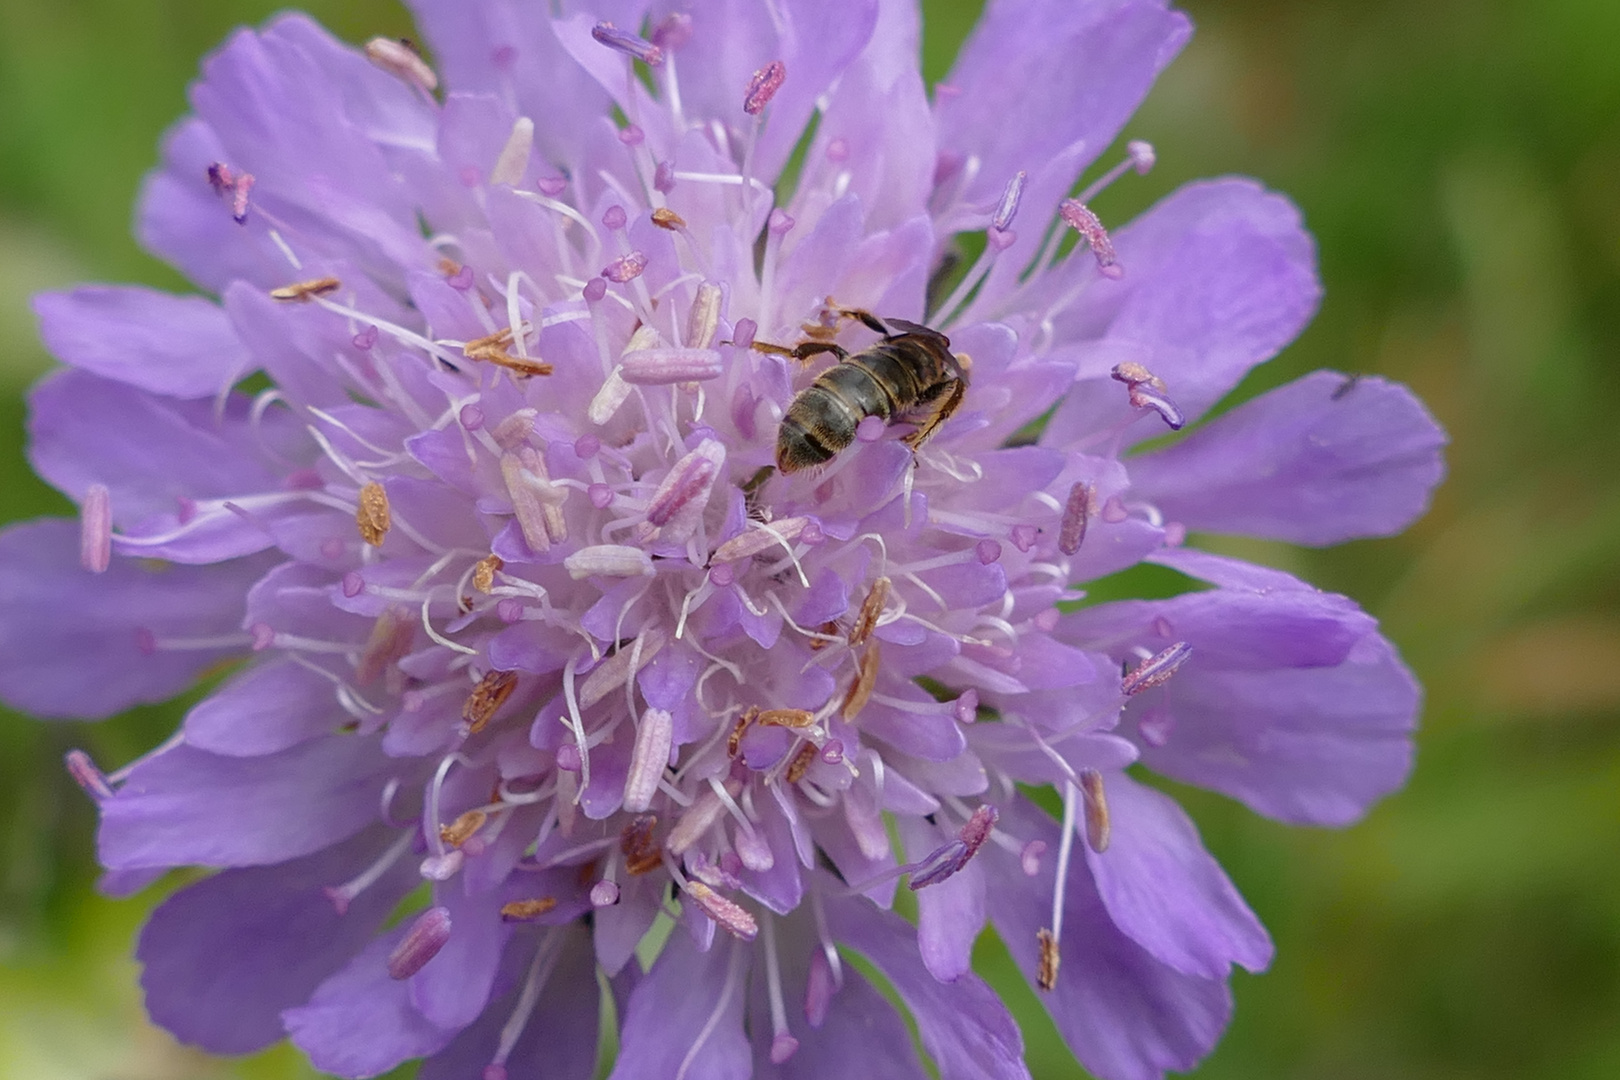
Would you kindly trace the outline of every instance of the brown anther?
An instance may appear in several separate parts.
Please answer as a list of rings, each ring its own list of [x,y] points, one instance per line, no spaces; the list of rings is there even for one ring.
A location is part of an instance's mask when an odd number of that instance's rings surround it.
[[[760,714],[760,710],[754,706],[750,706],[739,718],[727,741],[728,757],[735,758],[739,753],[741,741],[748,729]]]
[[[686,222],[680,215],[665,207],[661,207],[654,210],[651,215],[652,223],[659,227],[671,231],[677,231],[686,228]]]
[[[465,614],[471,611],[474,605],[474,597],[463,593],[458,599],[458,609],[460,613]]]
[[[415,636],[416,620],[408,614],[398,609],[391,608],[384,611],[377,619],[356,666],[355,679],[357,686],[364,687],[370,685],[390,667],[409,652]]]
[[[381,546],[391,526],[391,517],[388,497],[381,483],[371,482],[362,487],[359,493],[356,521],[360,535],[364,542],[373,547]]]
[[[1084,769],[1079,776],[1083,798],[1086,842],[1093,852],[1100,854],[1107,850],[1111,834],[1110,819],[1102,775],[1094,769]]]
[[[463,719],[468,723],[468,734],[476,734],[484,728],[503,704],[512,694],[517,686],[518,676],[516,672],[492,670],[485,674],[466,699],[462,712]]]
[[[441,257],[437,262],[437,268],[442,275],[446,277],[452,277],[459,273],[462,269],[462,264],[448,257]]]
[[[280,301],[293,301],[306,302],[314,297],[335,291],[341,287],[341,281],[337,277],[326,276],[292,284],[271,290],[270,295],[273,299]]]
[[[450,824],[440,824],[439,835],[441,841],[458,849],[481,828],[487,820],[487,814],[483,811],[474,809],[463,813]]]
[[[1088,520],[1094,498],[1094,486],[1084,482],[1076,482],[1070,489],[1061,521],[1057,545],[1059,551],[1066,555],[1074,555],[1078,553],[1086,535]]]
[[[599,860],[592,860],[580,865],[576,877],[577,883],[582,887],[591,885],[598,878]]]
[[[819,750],[816,745],[807,741],[803,744],[790,761],[786,771],[786,778],[789,784],[795,784],[804,777],[819,754]]]
[[[514,335],[510,327],[504,327],[495,333],[466,342],[462,347],[463,354],[471,360],[487,362],[506,368],[520,375],[530,376],[551,374],[554,366],[542,360],[512,356],[505,348],[513,343]]]
[[[1043,928],[1038,931],[1039,956],[1036,985],[1043,991],[1051,991],[1055,988],[1060,962],[1058,941],[1049,929]]]
[[[841,708],[841,714],[844,720],[851,720],[861,712],[871,697],[878,673],[880,660],[880,647],[876,640],[868,645],[859,662],[856,677]]]
[[[558,906],[557,898],[550,896],[511,901],[500,907],[500,914],[503,920],[509,922],[523,922],[532,921],[539,918]]]
[[[1161,393],[1167,392],[1167,385],[1143,365],[1134,361],[1125,361],[1115,366],[1111,373],[1113,378],[1128,385],[1144,384]]]
[[[504,567],[504,561],[493,553],[482,558],[475,566],[472,578],[472,582],[475,589],[486,594],[492,591],[494,583],[494,575]]]
[[[758,713],[757,722],[763,726],[773,726],[793,728],[801,728],[809,726],[814,721],[814,714],[809,711],[800,709],[769,709]]]
[[[659,846],[655,837],[657,815],[645,814],[633,819],[621,832],[620,847],[625,859],[626,870],[632,875],[643,875],[663,865]]]
[[[865,642],[874,630],[886,604],[891,588],[890,579],[885,576],[875,580],[848,634],[848,643],[853,646],[858,646]]]
[[[463,354],[471,358],[476,359],[480,358],[478,354],[490,351],[503,349],[513,343],[514,337],[513,332],[510,327],[504,327],[492,334],[465,342],[462,347]]]
[[[809,642],[809,648],[813,651],[820,651],[832,643],[829,638],[836,637],[838,628],[835,621],[828,621],[821,624],[816,629],[817,634],[822,636],[812,637]]]

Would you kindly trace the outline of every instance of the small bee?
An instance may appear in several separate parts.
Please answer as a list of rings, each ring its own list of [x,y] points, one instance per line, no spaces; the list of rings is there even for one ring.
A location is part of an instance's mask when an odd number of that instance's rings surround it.
[[[882,341],[853,354],[829,340],[808,340],[792,348],[755,341],[754,348],[804,360],[823,353],[833,354],[839,361],[793,399],[779,428],[776,466],[783,474],[822,464],[852,444],[860,421],[871,415],[890,423],[922,413],[920,426],[903,440],[913,448],[925,441],[956,411],[966,392],[970,360],[952,353],[947,336],[926,326],[899,319],[881,319],[863,310],[835,309],[840,319],[855,319],[882,336]]]

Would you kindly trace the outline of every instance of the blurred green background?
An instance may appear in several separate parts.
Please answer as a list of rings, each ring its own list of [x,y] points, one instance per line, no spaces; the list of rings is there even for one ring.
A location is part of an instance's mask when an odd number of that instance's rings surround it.
[[[1232,549],[1356,597],[1381,619],[1428,689],[1417,771],[1409,787],[1348,832],[1295,831],[1259,819],[1217,797],[1182,791],[1216,853],[1278,940],[1278,961],[1265,976],[1237,978],[1238,1019],[1199,1077],[1611,1078],[1620,1075],[1620,424],[1620,6],[1612,0],[1186,0],[1199,31],[1124,134],[1157,144],[1158,169],[1115,185],[1094,207],[1117,225],[1187,179],[1228,172],[1250,173],[1297,199],[1319,241],[1327,301],[1304,337],[1245,386],[1248,393],[1319,367],[1384,374],[1411,383],[1451,432],[1450,477],[1429,515],[1403,537],[1319,552],[1256,544]],[[129,226],[134,190],[202,57],[235,24],[261,21],[277,6],[267,0],[0,0],[0,521],[68,511],[67,504],[30,475],[21,455],[25,387],[49,366],[26,303],[31,292],[85,279],[185,285],[134,245]],[[183,1049],[144,1023],[129,949],[153,896],[113,903],[94,894],[92,812],[59,765],[65,748],[83,745],[110,769],[146,750],[173,728],[180,707],[145,709],[103,725],[40,725],[0,710],[0,1076],[44,1080],[140,1080],[311,1075],[286,1046],[245,1061],[216,1061]],[[347,40],[411,32],[402,10],[379,0],[322,0],[304,5]],[[1023,1017],[1037,1077],[1076,1075],[1030,992],[1015,977],[1002,983]],[[927,72],[942,76],[979,3],[928,1]],[[987,941],[985,967],[1006,976],[1005,954]]]

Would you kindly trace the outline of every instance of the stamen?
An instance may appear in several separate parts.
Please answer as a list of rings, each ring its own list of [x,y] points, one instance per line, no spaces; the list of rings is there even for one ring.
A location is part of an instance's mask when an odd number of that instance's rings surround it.
[[[588,708],[635,676],[639,669],[652,660],[668,641],[663,630],[651,628],[638,637],[630,648],[622,647],[590,672],[579,691],[580,708]]]
[[[94,800],[98,802],[112,798],[115,792],[108,779],[99,769],[87,753],[77,748],[66,752],[65,761],[68,772],[81,788]]]
[[[623,808],[626,812],[639,814],[648,810],[669,761],[673,734],[673,717],[667,710],[649,707],[642,715],[624,788]]]
[[[812,952],[806,984],[804,1011],[806,1021],[812,1029],[819,1029],[825,1021],[833,994],[837,988],[832,970],[822,950]]]
[[[567,497],[567,489],[551,483],[543,458],[532,447],[524,446],[515,451],[502,454],[500,461],[501,472],[517,520],[524,539],[531,549],[540,554],[549,550],[553,542],[561,542],[567,539],[567,526],[560,507]]]
[[[1059,551],[1066,555],[1075,555],[1080,549],[1086,534],[1088,515],[1090,511],[1094,493],[1093,484],[1078,482],[1071,487],[1061,522],[1057,546]]]
[[[430,93],[437,89],[438,83],[436,75],[409,43],[404,41],[379,37],[367,42],[365,52],[369,60],[378,67]]]
[[[1101,774],[1093,769],[1085,769],[1080,772],[1081,790],[1084,797],[1084,811],[1087,845],[1099,855],[1107,850],[1111,832],[1109,813]]]
[[[409,653],[414,638],[415,620],[396,608],[388,608],[377,619],[355,668],[355,682],[362,687],[368,686],[399,660]]]
[[[958,834],[958,839],[941,846],[918,863],[907,885],[913,891],[942,882],[963,868],[989,837],[999,814],[992,804],[980,804]]]
[[[1027,173],[1021,169],[1009,181],[993,215],[990,228],[999,231],[1007,230],[1016,215],[1027,178]]]
[[[1187,642],[1177,642],[1146,660],[1122,679],[1121,691],[1125,696],[1130,697],[1163,684],[1169,680],[1191,655],[1192,649]]]
[[[474,569],[472,580],[474,588],[481,592],[486,594],[490,593],[494,586],[494,575],[504,567],[504,561],[497,555],[491,554],[479,560]]]
[[[859,662],[856,677],[841,708],[841,715],[845,721],[853,720],[862,710],[871,698],[879,670],[880,656],[880,643],[872,640],[867,646]]]
[[[561,936],[554,930],[541,943],[528,970],[516,1004],[511,1014],[501,1030],[495,1054],[490,1064],[482,1071],[481,1080],[508,1080],[506,1064],[531,1015],[540,995],[553,970],[560,955]]]
[[[245,224],[247,214],[249,193],[255,182],[255,177],[247,172],[236,176],[227,164],[216,162],[208,166],[208,177],[217,195],[232,194],[232,216],[238,225]]]
[[[740,940],[747,942],[753,941],[759,932],[758,924],[753,915],[734,901],[716,892],[702,881],[690,880],[684,885],[684,891],[693,898],[706,914],[721,927]]]
[[[1043,928],[1038,931],[1037,937],[1039,949],[1039,957],[1037,975],[1037,986],[1044,991],[1052,991],[1055,987],[1061,958],[1057,939],[1050,930]]]
[[[552,896],[545,896],[537,898],[516,900],[505,903],[500,909],[501,919],[506,922],[534,922],[558,906],[558,899]]]
[[[805,517],[789,517],[766,523],[749,520],[750,529],[718,546],[711,557],[711,563],[733,562],[759,554],[774,545],[788,546],[788,542],[798,537],[810,520]]]
[[[720,307],[723,297],[722,288],[706,280],[698,286],[686,329],[686,345],[691,348],[706,349],[711,345],[718,327]]]
[[[1080,233],[1090,247],[1096,259],[1099,271],[1105,277],[1116,279],[1123,277],[1125,271],[1118,264],[1114,248],[1106,230],[1097,216],[1079,200],[1067,199],[1060,204],[1059,213],[1063,221]]]
[[[615,367],[609,374],[589,405],[587,411],[587,417],[594,424],[599,426],[607,423],[615,414],[632,393],[633,388],[622,376],[619,368]]]
[[[713,789],[709,788],[703,791],[694,802],[679,818],[666,841],[666,847],[673,855],[680,856],[710,829],[725,811],[724,804]]]
[[[391,526],[391,517],[388,497],[384,488],[380,483],[370,482],[360,489],[356,519],[360,537],[371,546],[380,548]]]
[[[806,774],[819,755],[815,744],[806,741],[790,761],[785,773],[785,778],[789,784],[797,784]]]
[[[791,1058],[799,1046],[799,1041],[789,1033],[782,990],[780,966],[774,929],[774,920],[767,914],[764,926],[768,998],[773,1030],[773,1037],[770,1053],[771,1064],[781,1065]]]
[[[287,302],[306,302],[316,297],[336,291],[341,288],[341,282],[337,277],[326,276],[299,282],[271,290],[269,295],[275,300]]]
[[[627,383],[643,385],[664,385],[705,380],[717,377],[723,370],[719,352],[712,348],[644,348],[626,353],[622,358],[620,372]]]
[[[809,726],[815,721],[815,716],[811,711],[800,709],[769,709],[757,713],[757,721],[762,726],[771,726],[801,729]]]
[[[661,207],[654,210],[651,215],[651,220],[654,225],[669,231],[679,231],[685,228],[687,223],[680,215],[666,207]]]
[[[750,706],[739,716],[728,738],[727,745],[728,757],[734,759],[738,756],[742,739],[751,725],[760,716],[760,711],[757,706]]]
[[[662,865],[662,859],[656,839],[655,832],[658,820],[654,814],[642,814],[625,826],[620,835],[620,849],[625,858],[625,866],[628,873],[637,876],[645,874]]]
[[[1064,785],[1063,802],[1064,809],[1055,875],[1051,929],[1042,928],[1038,934],[1040,950],[1037,984],[1040,989],[1049,991],[1055,987],[1060,959],[1059,947],[1064,913],[1064,901],[1075,832],[1077,804],[1082,801],[1080,793],[1074,783],[1066,781]]]
[[[663,53],[660,47],[635,34],[617,28],[610,22],[605,21],[592,26],[591,35],[599,43],[620,52],[647,63],[650,67],[657,67],[663,63]]]
[[[323,888],[323,894],[331,902],[339,916],[343,916],[354,899],[384,875],[409,849],[416,838],[416,831],[412,829],[401,834],[378,859],[353,879],[339,886]]]
[[[468,724],[468,735],[478,734],[512,695],[518,683],[518,674],[514,671],[491,670],[485,674],[466,699],[462,712],[463,720]]]
[[[781,60],[772,60],[763,68],[756,70],[749,82],[743,102],[743,109],[745,113],[756,116],[761,113],[783,84],[786,72],[785,65]]]
[[[637,250],[617,258],[600,271],[602,277],[613,282],[623,284],[638,278],[646,269],[649,260],[645,253]]]
[[[848,641],[851,646],[858,646],[865,642],[877,626],[891,590],[891,580],[884,575],[875,580],[849,632]]]
[[[654,568],[650,557],[642,548],[612,544],[584,547],[565,558],[564,564],[573,580],[583,580],[592,576],[619,577],[623,578],[652,575]]]
[[[447,941],[451,931],[451,919],[449,911],[441,906],[435,906],[419,915],[406,934],[387,959],[387,969],[391,978],[402,981],[413,976],[437,955]]]
[[[673,163],[667,160],[658,162],[655,168],[653,184],[654,188],[661,193],[666,194],[670,193],[675,186],[675,172]]]
[[[80,562],[84,569],[97,574],[105,572],[110,565],[112,532],[110,490],[103,484],[95,483],[90,485],[85,494],[80,508]]]
[[[1185,423],[1184,415],[1177,405],[1167,396],[1167,388],[1164,382],[1141,364],[1127,361],[1114,367],[1111,374],[1114,379],[1126,384],[1129,390],[1129,400],[1133,408],[1150,409],[1157,411],[1171,430],[1179,430]]]
[[[488,815],[482,810],[474,809],[462,813],[453,823],[439,826],[439,837],[442,842],[454,848],[460,848],[488,821]]]
[[[534,144],[534,123],[529,117],[519,117],[515,122],[508,139],[496,161],[489,178],[490,184],[502,184],[515,187],[520,183],[527,166]]]

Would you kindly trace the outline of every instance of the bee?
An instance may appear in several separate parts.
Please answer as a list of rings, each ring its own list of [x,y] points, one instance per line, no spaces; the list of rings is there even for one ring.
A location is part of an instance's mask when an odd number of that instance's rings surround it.
[[[872,415],[888,423],[920,416],[919,426],[902,441],[914,448],[928,439],[959,407],[968,386],[969,357],[952,354],[948,337],[932,328],[900,319],[881,319],[865,311],[835,308],[838,318],[856,320],[883,336],[875,345],[852,354],[832,341],[811,339],[792,348],[755,341],[754,348],[803,360],[829,353],[839,361],[793,399],[780,425],[776,456],[778,471],[788,473],[826,463],[854,441],[859,422]]]

